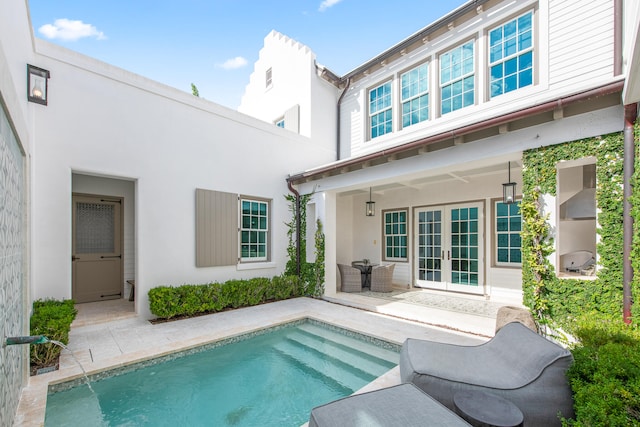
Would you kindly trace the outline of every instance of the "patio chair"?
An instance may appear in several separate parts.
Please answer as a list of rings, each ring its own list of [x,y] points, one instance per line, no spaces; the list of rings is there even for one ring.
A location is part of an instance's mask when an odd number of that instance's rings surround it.
[[[462,391],[483,391],[506,399],[516,405],[524,414],[524,425],[537,426],[562,425],[558,415],[569,419],[574,416],[572,392],[565,373],[573,361],[572,353],[539,335],[519,322],[512,322],[501,328],[491,340],[479,346],[461,346],[416,339],[407,339],[402,347],[399,366],[402,382],[411,382],[450,409],[454,410],[454,393]]]
[[[392,281],[395,264],[388,264],[390,265],[378,266],[373,268],[371,274],[371,285],[370,289],[374,292],[391,292],[393,289],[393,285]]]
[[[362,292],[362,286],[361,271],[358,269],[351,266],[342,264],[338,264],[339,269],[341,278],[341,292]]]

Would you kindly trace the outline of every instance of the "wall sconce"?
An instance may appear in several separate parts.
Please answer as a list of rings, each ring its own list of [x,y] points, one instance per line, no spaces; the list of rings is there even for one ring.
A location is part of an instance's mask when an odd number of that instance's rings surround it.
[[[503,188],[503,204],[511,204],[515,202],[516,192],[516,183],[511,181],[510,172],[510,161],[508,164],[508,182],[502,184]]]
[[[365,212],[366,216],[375,216],[375,202],[371,200],[371,186],[370,189],[370,194],[369,201],[366,202],[366,208]]]
[[[48,95],[48,80],[50,76],[49,71],[27,64],[27,70],[28,78],[27,83],[28,97],[28,101],[45,105],[47,105]]]

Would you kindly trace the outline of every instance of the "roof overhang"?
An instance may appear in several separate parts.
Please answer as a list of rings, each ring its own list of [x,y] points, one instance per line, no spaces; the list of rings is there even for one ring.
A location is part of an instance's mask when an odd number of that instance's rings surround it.
[[[553,119],[553,113],[577,104],[609,96],[612,103],[620,104],[620,94],[624,85],[624,80],[619,80],[603,86],[554,100],[538,104],[533,106],[450,130],[411,141],[368,154],[339,161],[289,176],[286,180],[291,184],[302,184],[332,176],[351,172],[397,160],[419,155],[453,146],[460,137],[464,137],[468,141],[474,139],[478,140],[489,136],[493,133],[501,132],[500,127],[521,121],[525,122],[532,119],[536,123],[543,119]]]

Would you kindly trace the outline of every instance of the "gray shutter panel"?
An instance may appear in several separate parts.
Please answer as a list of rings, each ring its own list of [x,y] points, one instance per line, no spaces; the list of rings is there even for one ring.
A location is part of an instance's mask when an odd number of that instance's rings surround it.
[[[236,265],[238,260],[238,194],[201,189],[196,189],[196,267],[206,267]]]

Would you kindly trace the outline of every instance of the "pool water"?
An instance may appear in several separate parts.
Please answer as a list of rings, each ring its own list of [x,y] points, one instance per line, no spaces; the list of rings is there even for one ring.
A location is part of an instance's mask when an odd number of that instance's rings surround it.
[[[93,394],[85,384],[48,394],[45,426],[253,426],[299,426],[308,421],[311,408],[351,394],[398,364],[399,357],[397,346],[325,326],[316,321],[302,321],[229,343],[146,366],[118,375],[92,381]]]

